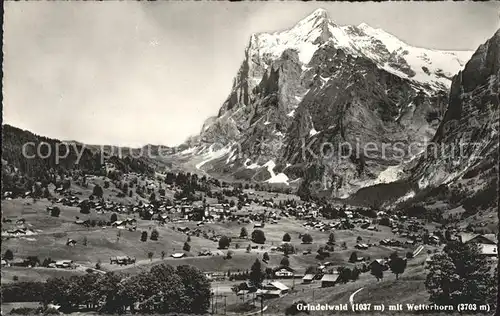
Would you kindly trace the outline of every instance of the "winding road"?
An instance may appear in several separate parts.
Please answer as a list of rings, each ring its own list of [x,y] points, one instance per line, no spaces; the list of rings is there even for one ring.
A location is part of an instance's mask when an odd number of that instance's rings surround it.
[[[352,293],[349,298],[349,302],[352,306],[354,303],[354,296],[359,292],[365,288],[363,287],[359,289]]]

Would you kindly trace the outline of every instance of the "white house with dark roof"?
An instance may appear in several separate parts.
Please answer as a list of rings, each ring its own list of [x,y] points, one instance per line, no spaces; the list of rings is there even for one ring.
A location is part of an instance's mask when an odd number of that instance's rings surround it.
[[[338,277],[338,273],[333,273],[335,274],[324,274],[322,278],[321,279],[321,287],[329,287],[334,286]]]
[[[270,298],[273,297],[280,297],[288,293],[289,292],[289,288],[285,285],[283,283],[276,281],[274,281],[262,286],[262,288],[257,290],[256,295]]]
[[[311,283],[314,280],[315,274],[306,274],[302,279],[302,283],[307,284]]]
[[[498,255],[497,242],[497,238],[495,234],[481,234],[461,233],[458,237],[461,242],[465,244],[472,243],[478,244],[482,254],[488,256],[497,257]]]

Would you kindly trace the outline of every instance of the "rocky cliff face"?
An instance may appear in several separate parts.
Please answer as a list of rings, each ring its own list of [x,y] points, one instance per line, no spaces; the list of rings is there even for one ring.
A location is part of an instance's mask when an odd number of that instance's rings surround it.
[[[339,26],[332,22],[321,8],[289,29],[281,32],[253,34],[245,51],[245,58],[234,80],[232,90],[215,118],[208,119],[198,138],[188,146],[199,168],[209,172],[221,172],[260,181],[289,183],[299,179],[309,185],[317,184],[319,189],[327,189],[335,197],[345,196],[359,188],[373,184],[393,181],[404,175],[406,163],[424,150],[423,144],[432,138],[443,117],[452,76],[460,70],[471,52],[445,52],[413,47],[383,31],[364,24],[357,26]],[[362,149],[372,142],[368,155]],[[394,143],[400,143],[400,150],[394,148]]]
[[[453,79],[449,99],[449,105],[442,121],[433,139],[433,143],[428,147],[424,155],[412,173],[414,179],[418,180],[419,187],[437,186],[443,184],[453,187],[459,187],[466,191],[464,195],[471,196],[480,191],[497,186],[499,135],[500,51],[500,29],[492,38],[478,48],[466,65]]]

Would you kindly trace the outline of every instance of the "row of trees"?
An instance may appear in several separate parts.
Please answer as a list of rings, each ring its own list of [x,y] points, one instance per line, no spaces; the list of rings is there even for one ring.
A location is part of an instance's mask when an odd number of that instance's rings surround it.
[[[69,278],[53,278],[44,283],[40,282],[27,282],[10,284],[2,287],[2,297],[5,302],[20,301],[40,301],[46,304],[53,303],[61,306],[61,311],[71,312],[84,308],[102,312],[123,314],[127,310],[149,313],[192,313],[201,314],[207,312],[211,293],[209,281],[201,271],[191,266],[179,266],[175,268],[168,265],[162,264],[153,267],[148,271],[132,276],[111,273],[103,274],[92,273],[81,276],[73,276]]]

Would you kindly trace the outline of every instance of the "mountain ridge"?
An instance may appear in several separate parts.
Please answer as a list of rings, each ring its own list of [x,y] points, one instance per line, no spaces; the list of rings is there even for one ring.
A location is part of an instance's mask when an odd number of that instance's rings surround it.
[[[355,122],[356,111],[364,106],[365,119],[378,126],[383,121],[388,122],[392,141],[399,134],[411,141],[423,143],[432,137],[444,113],[448,89],[451,84],[452,70],[458,70],[466,63],[449,51],[444,52],[412,47],[392,36],[363,24],[357,26],[339,26],[330,20],[326,11],[319,9],[286,30],[256,33],[252,35],[245,50],[245,57],[233,81],[233,87],[227,99],[222,105],[216,118],[207,119],[196,143],[191,143],[193,156],[201,157],[203,163],[199,167],[238,175],[249,174],[247,166],[260,166],[252,169],[250,178],[264,180],[272,175],[264,165],[272,161],[279,171],[288,168],[289,181],[304,177],[304,171],[292,172],[294,162],[288,161],[286,152],[296,148],[300,137],[319,137],[326,134],[324,139],[340,141]],[[375,178],[392,164],[376,165],[358,184],[342,184],[347,189],[339,195],[345,195]],[[336,126],[324,123],[323,109],[329,113],[338,106],[342,113],[350,113],[351,119],[338,121]],[[440,57],[439,63],[449,61],[451,65],[431,68],[432,61],[425,61],[426,54]],[[355,179],[356,162],[350,162],[350,181]],[[342,97],[342,104],[334,105],[339,94],[344,94],[346,89],[351,92]],[[290,126],[302,126],[302,131],[297,134]],[[379,141],[384,140],[384,128],[380,127]],[[416,58],[411,66],[407,63],[408,56]],[[233,146],[238,146],[239,157],[235,158]],[[354,107],[348,106],[354,98],[358,105]],[[326,107],[315,101],[310,101],[319,97]],[[426,71],[430,79],[421,78]],[[371,99],[376,99],[380,106],[372,103]],[[328,93],[329,97],[325,99],[326,91],[337,89]],[[408,52],[407,48],[413,48],[416,52]],[[426,63],[429,67],[424,69],[421,65]],[[381,113],[370,114],[374,109]],[[295,133],[297,137],[289,136]]]

